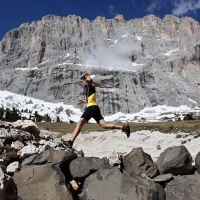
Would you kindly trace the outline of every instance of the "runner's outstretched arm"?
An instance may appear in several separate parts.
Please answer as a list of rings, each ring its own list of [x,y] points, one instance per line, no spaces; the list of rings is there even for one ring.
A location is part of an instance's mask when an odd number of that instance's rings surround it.
[[[87,103],[87,101],[86,100],[81,98],[82,97],[78,97],[78,101],[81,102]]]
[[[100,85],[98,82],[92,81],[92,86],[95,87],[99,87]]]

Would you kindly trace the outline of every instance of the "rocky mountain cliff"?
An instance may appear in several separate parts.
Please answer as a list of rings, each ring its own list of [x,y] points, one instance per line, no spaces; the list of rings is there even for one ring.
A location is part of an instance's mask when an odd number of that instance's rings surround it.
[[[98,17],[92,21],[73,15],[62,18],[58,16],[50,15],[44,17],[40,21],[23,24],[18,28],[10,31],[4,37],[0,43],[0,90],[4,90],[52,102],[62,102],[73,105],[79,108],[84,108],[84,105],[77,102],[76,98],[84,93],[83,89],[79,86],[80,78],[86,71],[94,75],[96,80],[100,82],[101,87],[97,89],[97,95],[98,103],[104,115],[109,115],[118,112],[129,113],[136,112],[147,106],[165,105],[174,106],[186,105],[192,107],[198,106],[200,101],[200,26],[198,22],[191,18],[178,18],[167,14],[163,19],[150,15],[143,18],[126,21],[121,14],[112,19],[106,19],[102,17]]]

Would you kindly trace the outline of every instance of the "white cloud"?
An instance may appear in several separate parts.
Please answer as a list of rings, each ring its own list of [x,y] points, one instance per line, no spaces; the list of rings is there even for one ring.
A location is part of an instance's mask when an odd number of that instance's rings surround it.
[[[136,41],[120,40],[114,44],[114,40],[112,46],[105,46],[105,42],[98,38],[96,38],[95,43],[90,45],[96,48],[90,48],[90,52],[86,52],[84,49],[80,50],[79,51],[79,57],[83,58],[83,64],[87,66],[100,67],[107,68],[105,69],[112,70],[124,69],[129,70],[136,70],[136,67],[134,67],[131,58],[133,52],[141,52],[141,47],[140,42]]]
[[[135,1],[137,0],[130,0],[130,1],[135,9],[135,6],[136,8]]]
[[[156,10],[158,10],[164,6],[164,2],[163,4],[162,0],[153,0],[150,4],[146,9],[147,12],[152,13]]]
[[[109,12],[110,14],[115,16],[116,15],[118,14],[116,13],[113,5],[109,5]]]
[[[154,1],[146,8],[147,12],[151,13],[155,10],[157,2],[156,4],[156,1]]]
[[[193,0],[190,1],[186,0],[180,0],[174,3],[175,7],[172,11],[173,16],[174,15],[181,16],[188,13],[188,12],[192,12],[190,11],[194,12],[198,9],[200,9],[200,0],[197,1]]]

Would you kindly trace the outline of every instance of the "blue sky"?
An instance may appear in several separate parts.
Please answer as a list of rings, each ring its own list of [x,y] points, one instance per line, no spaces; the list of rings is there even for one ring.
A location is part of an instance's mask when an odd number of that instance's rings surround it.
[[[66,16],[72,14],[78,15],[82,18],[87,18],[90,20],[94,20],[97,16],[101,16],[107,19],[111,19],[118,14],[122,14],[126,20],[137,18],[141,18],[152,13],[158,17],[163,18],[166,14],[170,14],[175,15],[179,17],[188,16],[193,18],[198,21],[200,21],[200,0],[0,0],[0,6],[1,10],[0,15],[0,40],[2,39],[6,32],[20,26],[20,24],[40,20],[44,16],[50,14],[61,16]]]

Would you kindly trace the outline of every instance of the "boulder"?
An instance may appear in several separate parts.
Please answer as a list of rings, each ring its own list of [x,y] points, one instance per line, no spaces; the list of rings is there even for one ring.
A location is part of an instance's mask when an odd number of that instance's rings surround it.
[[[137,175],[145,175],[151,178],[152,178],[157,175],[158,171],[156,164],[153,161],[150,155],[144,152],[142,148],[141,147],[133,149],[128,155],[127,155],[122,158],[124,169],[130,173],[133,173]]]
[[[50,148],[54,148],[58,145],[56,143],[49,140],[50,141],[43,140],[43,139],[39,141],[39,144],[46,146],[49,146]]]
[[[0,147],[3,147],[4,146],[3,142],[0,142]]]
[[[6,138],[8,136],[8,132],[7,129],[3,128],[0,128],[0,138],[1,140]]]
[[[111,166],[117,166],[121,164],[121,162],[122,156],[119,154],[121,153],[119,153],[114,150],[111,155],[110,157],[109,155],[109,162]]]
[[[17,150],[21,150],[24,146],[24,144],[20,141],[17,140],[17,141],[12,142],[11,147],[12,147]]]
[[[2,162],[0,159],[0,167],[3,173],[6,173],[6,170],[7,166],[3,163]]]
[[[71,193],[65,184],[65,179],[59,167],[54,165],[48,165],[36,166],[32,165],[34,166],[25,166],[21,168],[21,171],[15,173],[13,178],[15,183],[17,187],[18,195],[19,199],[28,200],[42,199],[55,200],[55,199],[60,200],[72,200],[73,198]]]
[[[73,180],[71,173],[69,168],[70,162],[77,158],[77,154],[75,154],[73,150],[72,150],[68,152],[60,163],[59,166],[64,175],[66,180],[70,181]]]
[[[40,133],[40,138],[47,140],[55,138],[59,138],[63,136],[63,133],[58,132],[54,132],[47,130],[41,130]]]
[[[37,156],[37,154],[32,154],[34,155],[31,155],[23,160],[21,164],[21,166],[30,165],[34,160]]]
[[[16,162],[10,163],[7,167],[6,172],[9,173],[13,173],[20,169],[20,165],[19,161],[14,161]]]
[[[16,187],[12,178],[11,177],[4,174],[1,168],[0,169],[0,199],[3,200],[18,200],[17,194]]]
[[[23,147],[22,149],[17,152],[17,153],[20,157],[22,160],[27,157],[31,155],[36,154],[39,152],[39,148],[37,148],[34,144],[30,143],[28,145]]]
[[[60,138],[55,138],[53,139],[47,140],[41,139],[38,143],[42,145],[47,146],[51,148],[57,149],[60,148],[58,149],[63,149],[64,150],[66,146],[62,143]]]
[[[8,149],[2,153],[2,157],[3,161],[6,165],[8,165],[13,162],[15,161],[19,161],[19,155],[17,155],[17,151],[14,149]]]
[[[176,146],[167,148],[158,158],[156,162],[157,166],[159,170],[160,174],[165,174],[170,173],[174,175],[185,175],[193,173],[192,158],[191,154],[189,152],[185,146],[181,145],[182,146]]]
[[[200,189],[199,191],[200,185],[200,175],[198,174],[196,175],[190,175],[180,176],[174,177],[174,180],[173,180],[168,183],[167,184],[165,189],[166,195],[166,199],[169,200],[196,200],[200,199]]]
[[[100,168],[105,165],[109,165],[109,160],[106,158],[102,158],[102,159],[95,157],[80,157],[75,159],[70,163],[69,167],[71,174],[74,180],[80,180],[84,179],[88,176],[96,171]]]
[[[195,158],[195,165],[197,169],[197,173],[200,174],[200,153],[199,151]]]
[[[173,179],[173,175],[171,174],[166,174],[162,175],[159,175],[153,178],[154,183],[155,182],[162,183],[164,182],[164,183],[169,181]]]
[[[23,130],[24,131],[28,132],[34,135],[36,139],[39,139],[40,130],[39,129],[35,123],[33,121],[29,120],[18,120],[12,124],[14,128]]]
[[[83,187],[83,191],[81,195],[81,199],[84,200],[92,199],[99,200],[120,200],[118,199],[129,200],[145,199],[152,200],[165,200],[165,192],[163,188],[158,184],[152,181],[133,174],[128,173],[124,169],[123,174],[117,167],[113,167],[106,165],[98,170],[94,173],[88,177],[86,179]]]
[[[22,166],[27,165],[41,165],[49,163],[47,164],[52,164],[57,165],[55,164],[60,164],[63,160],[64,159],[69,156],[69,153],[71,156],[71,152],[67,151],[63,151],[59,150],[47,149],[49,150],[46,150],[37,155],[33,155],[27,158],[22,162]]]
[[[12,124],[10,122],[0,121],[0,128],[10,129],[12,126]]]
[[[23,130],[14,129],[10,129],[7,136],[4,141],[4,143],[3,141],[4,145],[8,145],[6,144],[12,145],[10,144],[14,141],[19,141],[23,143],[25,143],[27,141],[33,140],[33,135],[28,132],[22,131]]]

